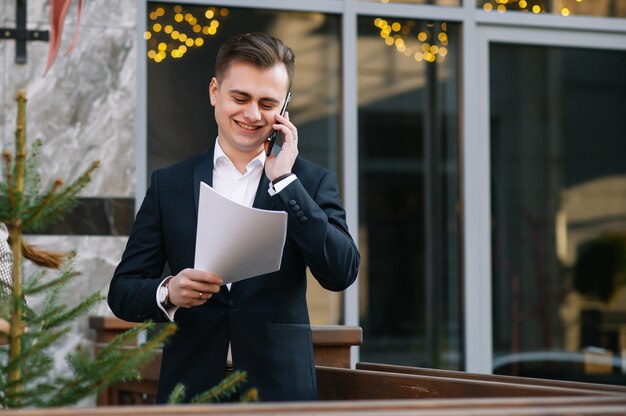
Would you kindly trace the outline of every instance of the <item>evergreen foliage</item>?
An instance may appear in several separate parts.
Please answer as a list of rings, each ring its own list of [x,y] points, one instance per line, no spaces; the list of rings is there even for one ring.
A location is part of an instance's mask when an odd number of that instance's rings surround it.
[[[11,292],[0,306],[0,317],[11,324],[7,346],[0,348],[0,408],[43,407],[70,405],[95,394],[113,383],[139,378],[137,368],[152,358],[155,350],[176,328],[173,324],[166,327],[147,342],[137,347],[131,347],[138,333],[153,327],[151,323],[142,324],[122,334],[95,355],[81,348],[65,356],[72,374],[54,374],[54,359],[50,353],[52,347],[70,332],[72,323],[104,298],[96,292],[73,306],[62,304],[59,297],[65,286],[79,275],[73,268],[74,253],[67,254],[50,252],[29,245],[23,241],[23,232],[40,230],[56,221],[75,205],[77,195],[89,183],[91,174],[99,164],[95,162],[77,179],[65,187],[62,180],[56,180],[46,192],[41,190],[41,178],[38,172],[41,141],[35,141],[28,153],[26,147],[26,96],[21,91],[18,95],[18,114],[14,157],[9,151],[3,152],[4,168],[4,179],[0,184],[0,221],[8,225],[14,261],[11,287],[0,288],[4,292]],[[61,265],[58,276],[48,279],[44,270],[38,271],[26,280],[23,275],[23,261],[25,257],[47,266]],[[38,310],[31,308],[25,300],[37,294],[45,299]]]

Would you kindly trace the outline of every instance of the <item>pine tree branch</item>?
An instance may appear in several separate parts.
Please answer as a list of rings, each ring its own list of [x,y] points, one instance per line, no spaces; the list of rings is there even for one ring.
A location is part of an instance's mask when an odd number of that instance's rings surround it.
[[[69,185],[59,192],[51,192],[39,202],[41,204],[37,211],[29,214],[23,219],[25,224],[25,230],[32,231],[37,230],[51,223],[60,217],[76,204],[76,197],[81,190],[90,182],[93,171],[99,167],[99,162],[95,161],[82,175]]]
[[[113,383],[125,380],[131,372],[129,369],[134,369],[151,359],[156,351],[156,348],[162,344],[164,340],[175,332],[176,328],[174,324],[168,324],[163,330],[145,343],[141,345],[126,351],[126,354],[120,354],[120,347],[119,343],[127,337],[125,336],[118,336],[105,348],[98,353],[95,360],[90,365],[105,371],[102,378],[86,378],[83,374],[92,372],[83,370],[75,378],[70,380],[60,379],[59,381],[62,386],[55,394],[48,404],[51,406],[55,406],[67,403],[68,398],[74,398],[100,391]],[[118,354],[119,358],[113,365],[108,368],[102,368],[103,364],[108,362],[107,357],[102,354]],[[146,323],[143,328],[149,327],[152,323]],[[117,348],[109,348],[113,343]],[[135,332],[134,328],[126,332]]]
[[[246,373],[242,371],[235,371],[234,373],[225,378],[216,386],[206,391],[195,396],[191,401],[191,403],[204,403],[208,402],[219,401],[225,398],[229,397],[237,391],[237,386],[245,382],[247,377]]]

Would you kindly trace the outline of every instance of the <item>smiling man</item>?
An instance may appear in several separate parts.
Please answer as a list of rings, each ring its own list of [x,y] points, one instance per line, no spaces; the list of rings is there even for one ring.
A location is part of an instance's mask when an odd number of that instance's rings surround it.
[[[129,321],[175,321],[179,330],[164,346],[157,401],[163,403],[176,384],[183,383],[187,389],[186,400],[215,385],[233,369],[248,372],[248,386],[257,388],[262,401],[316,399],[316,384],[311,334],[306,301],[306,267],[324,288],[334,291],[345,290],[356,278],[361,257],[348,231],[335,174],[298,155],[298,131],[286,112],[284,117],[279,114],[291,86],[294,74],[294,53],[279,40],[261,33],[237,35],[223,44],[217,55],[214,76],[210,81],[209,94],[218,128],[218,137],[206,153],[152,173],[150,186],[137,216],[124,253],[110,284],[108,302],[116,316]],[[288,230],[280,270],[224,286],[220,276],[193,268],[194,262],[199,188],[201,180],[235,202],[263,209],[288,212]],[[280,152],[267,155],[268,137],[277,129],[285,138]],[[162,277],[166,263],[172,275]]]

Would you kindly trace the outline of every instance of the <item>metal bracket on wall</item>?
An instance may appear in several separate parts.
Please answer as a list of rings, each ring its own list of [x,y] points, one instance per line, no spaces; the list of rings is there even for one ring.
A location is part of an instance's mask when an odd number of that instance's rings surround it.
[[[16,0],[16,28],[0,28],[0,39],[16,39],[16,53],[15,62],[19,64],[25,64],[27,61],[27,41],[49,41],[49,31],[45,30],[27,30],[26,26],[27,16],[27,0]]]

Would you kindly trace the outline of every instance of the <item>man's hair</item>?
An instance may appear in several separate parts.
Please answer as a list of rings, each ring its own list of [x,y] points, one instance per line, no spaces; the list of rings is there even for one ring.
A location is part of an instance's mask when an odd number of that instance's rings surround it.
[[[250,64],[258,68],[264,69],[268,69],[278,64],[284,64],[286,68],[288,76],[288,88],[290,88],[293,80],[295,65],[295,56],[292,50],[283,44],[281,40],[263,33],[256,32],[236,35],[224,43],[220,48],[217,54],[215,66],[215,76],[219,81],[223,78],[231,63],[236,61]]]

